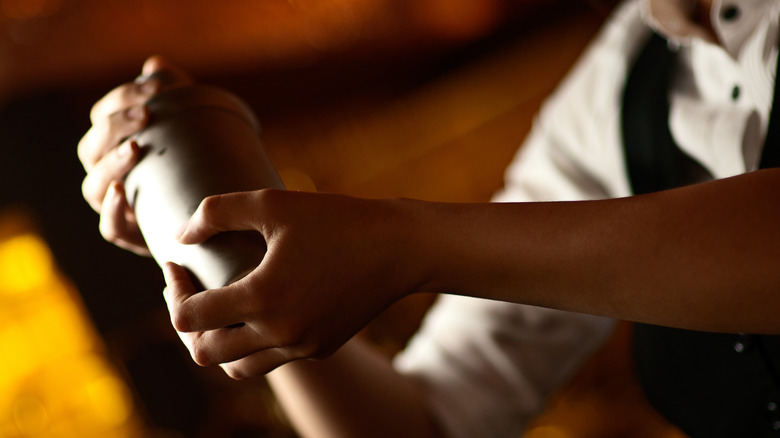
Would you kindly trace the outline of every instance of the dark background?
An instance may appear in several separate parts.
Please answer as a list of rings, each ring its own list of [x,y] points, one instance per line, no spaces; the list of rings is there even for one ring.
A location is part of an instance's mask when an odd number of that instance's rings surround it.
[[[221,437],[292,436],[263,381],[232,382],[217,369],[201,369],[193,364],[170,327],[161,292],[165,284],[155,263],[111,246],[98,235],[97,216],[81,198],[80,186],[84,172],[76,156],[77,141],[89,128],[89,108],[112,87],[135,78],[146,55],[162,54],[188,68],[199,81],[222,86],[243,97],[260,116],[268,151],[290,187],[374,197],[407,196],[446,201],[486,201],[501,184],[501,174],[525,134],[542,98],[549,93],[609,12],[614,2],[461,0],[424,2],[379,0],[327,2],[220,2],[220,7],[205,1],[1,0],[0,5],[0,175],[0,210],[24,210],[50,245],[60,269],[74,282],[111,356],[123,369],[151,435]],[[430,302],[429,296],[400,303],[367,328],[364,335],[390,354],[401,348]],[[632,426],[614,421],[611,427],[574,425],[580,436],[619,436]]]

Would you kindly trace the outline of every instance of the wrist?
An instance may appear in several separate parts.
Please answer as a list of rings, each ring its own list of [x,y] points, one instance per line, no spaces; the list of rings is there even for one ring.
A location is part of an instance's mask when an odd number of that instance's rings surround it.
[[[434,246],[430,239],[436,234],[435,207],[436,203],[405,198],[395,198],[382,201],[388,210],[384,212],[382,221],[388,226],[379,231],[387,242],[390,249],[390,256],[387,260],[388,267],[400,282],[396,299],[400,299],[411,294],[423,292],[430,292],[435,270],[434,265],[436,260]]]
[[[396,228],[393,232],[393,238],[397,246],[396,259],[408,283],[404,294],[452,292],[447,286],[451,278],[450,264],[455,260],[463,260],[457,253],[460,251],[457,232],[453,232],[454,220],[457,216],[458,204],[453,204],[407,199],[395,199],[391,201],[399,220],[394,221]]]

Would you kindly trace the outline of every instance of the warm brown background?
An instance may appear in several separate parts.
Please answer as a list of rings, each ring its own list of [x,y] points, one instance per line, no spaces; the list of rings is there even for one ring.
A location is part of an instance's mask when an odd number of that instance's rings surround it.
[[[613,7],[614,1],[536,0],[288,0],[210,2],[205,0],[0,0],[0,187],[0,207],[25,209],[34,217],[66,274],[73,278],[111,355],[124,370],[151,435],[215,437],[292,436],[262,381],[233,383],[218,371],[194,367],[170,330],[159,292],[163,286],[156,267],[99,241],[95,218],[79,197],[81,171],[75,158],[75,144],[87,127],[89,106],[111,87],[136,75],[145,56],[156,53],[167,55],[204,81],[222,85],[245,97],[261,117],[267,149],[289,187],[372,197],[403,196],[442,201],[485,202],[501,184],[503,171],[524,137],[541,102],[563,76]],[[612,341],[588,363],[573,382],[553,398],[547,411],[534,422],[526,437],[680,437],[647,408],[631,374],[629,325],[622,325]],[[432,297],[413,297],[394,306],[363,332],[389,355],[398,350],[415,328]]]

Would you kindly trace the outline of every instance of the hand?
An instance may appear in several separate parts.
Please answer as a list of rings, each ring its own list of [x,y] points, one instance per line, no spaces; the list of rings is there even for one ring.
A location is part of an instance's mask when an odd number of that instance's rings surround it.
[[[164,266],[168,286],[165,293],[173,324],[197,363],[203,365],[221,364],[229,376],[237,379],[262,375],[283,364],[296,359],[325,357],[336,350],[392,302],[418,289],[423,276],[415,259],[413,220],[409,206],[423,203],[404,200],[363,200],[341,196],[274,190],[264,190],[208,197],[197,209],[179,238],[180,242],[188,244],[198,243],[219,232],[230,230],[256,230],[265,237],[268,250],[261,264],[245,278],[225,287],[197,293],[184,269],[171,263]]]
[[[123,248],[145,255],[149,253],[133,214],[127,203],[122,182],[125,176],[140,158],[139,144],[128,138],[140,130],[148,123],[149,115],[144,102],[164,89],[191,83],[189,75],[159,57],[151,57],[144,63],[141,79],[124,84],[111,91],[94,105],[90,114],[92,126],[80,141],[78,147],[78,155],[87,173],[82,185],[83,196],[94,210],[101,214],[99,229],[105,239]],[[166,84],[156,78],[142,80],[153,73],[162,71],[166,72]]]

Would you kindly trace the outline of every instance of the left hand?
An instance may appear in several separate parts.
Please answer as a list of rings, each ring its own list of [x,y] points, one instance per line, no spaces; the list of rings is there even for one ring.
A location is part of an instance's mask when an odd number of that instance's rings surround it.
[[[141,77],[134,81],[123,84],[113,89],[93,105],[90,114],[92,125],[79,142],[77,152],[87,174],[82,182],[82,192],[85,199],[96,212],[100,213],[99,230],[106,240],[141,255],[149,256],[150,254],[136,221],[135,216],[126,199],[123,182],[128,172],[135,166],[141,155],[140,146],[130,137],[146,126],[149,121],[149,112],[145,105],[147,100],[163,91],[192,83],[191,77],[179,67],[158,56],[152,56],[144,63]],[[164,75],[165,81],[152,77],[155,73]]]
[[[183,268],[170,263],[164,267],[168,286],[165,293],[173,324],[196,362],[201,365],[221,364],[230,377],[241,378],[262,375],[283,364],[297,359],[325,357],[336,350],[392,302],[419,289],[423,277],[411,230],[416,222],[409,213],[415,201],[395,200],[365,200],[335,195],[313,194],[279,190],[262,190],[214,196],[205,199],[188,223],[178,240],[186,244],[198,243],[219,232],[230,230],[256,230],[265,237],[268,250],[261,264],[246,277],[228,286],[198,293]]]

